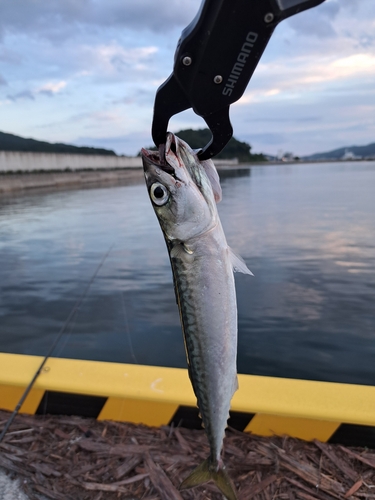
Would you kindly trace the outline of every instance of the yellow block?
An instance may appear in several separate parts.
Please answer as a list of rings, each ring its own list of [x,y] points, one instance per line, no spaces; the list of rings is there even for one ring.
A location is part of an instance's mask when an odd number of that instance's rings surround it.
[[[167,425],[178,408],[178,404],[161,403],[137,399],[131,399],[115,398],[111,397],[107,401],[98,417],[98,420],[106,420],[125,421],[135,423],[140,423],[151,426],[155,426]]]
[[[188,377],[187,370],[173,368],[91,361],[69,359],[49,358],[40,375],[37,379],[34,387],[47,390],[71,393],[130,399],[138,399],[165,403],[195,406],[196,400]],[[26,387],[43,359],[42,357],[0,353],[0,384]]]
[[[12,386],[0,385],[0,408],[5,410],[14,411],[26,388]],[[28,395],[26,399],[20,409],[20,413],[25,413],[34,414],[36,411],[44,394],[44,390],[40,389],[32,389]]]
[[[46,390],[108,397],[115,401],[108,402],[108,412],[119,411],[115,400],[128,400],[167,405],[160,411],[163,415],[179,405],[195,407],[196,401],[186,369],[66,359],[50,358],[36,382],[33,391],[40,390],[34,394],[34,403],[30,403],[30,411],[37,406],[38,396]],[[301,421],[299,425],[307,427],[309,422],[318,421],[375,426],[375,387],[367,386],[256,376],[239,374],[239,389],[233,397],[231,409],[235,411],[297,419]],[[0,396],[0,408],[9,408],[10,398],[17,403],[19,394],[28,384],[43,359],[42,357],[0,353],[0,386],[13,387],[16,392],[12,395],[13,389],[6,389]],[[275,432],[280,432],[273,421],[267,427]],[[157,421],[165,417],[161,416],[154,419]],[[257,426],[257,418],[252,424]],[[101,415],[103,418],[105,406]]]
[[[232,410],[260,414],[274,415],[298,418],[375,426],[375,387],[351,384],[312,381],[248,375],[239,375],[239,389],[234,395],[232,401]]]
[[[302,418],[284,417],[272,415],[256,414],[246,428],[244,432],[250,432],[257,435],[266,436],[279,435],[277,436],[288,435],[308,441],[315,439],[325,442],[330,438],[340,425],[340,423]]]

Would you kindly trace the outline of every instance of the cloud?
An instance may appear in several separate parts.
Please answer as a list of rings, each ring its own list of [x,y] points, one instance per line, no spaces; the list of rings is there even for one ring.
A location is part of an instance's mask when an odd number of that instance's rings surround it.
[[[45,123],[36,128],[43,128],[60,127],[64,125],[69,125],[81,123],[85,123],[85,128],[89,129],[104,125],[105,126],[109,126],[120,125],[123,120],[123,118],[119,112],[115,109],[110,110],[102,110],[90,111],[78,113],[73,113],[63,120],[58,120]]]
[[[74,145],[81,146],[88,145],[96,147],[101,147],[114,150],[118,154],[135,155],[139,152],[141,148],[152,144],[152,142],[148,131],[144,131],[142,132],[134,132],[127,134],[115,136],[97,137],[91,136],[81,137],[74,141]]]
[[[0,75],[0,85],[7,85],[7,81],[3,78],[1,74]]]
[[[296,98],[302,91],[306,95],[327,89],[337,82],[349,85],[351,80],[353,85],[357,81],[375,81],[375,55],[368,53],[359,53],[343,57],[335,58],[331,55],[321,57],[312,61],[298,56],[282,64],[282,61],[275,61],[267,63],[260,63],[253,81],[242,97],[234,106],[245,106],[258,102],[273,102],[277,100]]]
[[[313,36],[327,38],[338,36],[334,25],[334,21],[340,10],[340,3],[337,1],[332,1],[330,2],[325,2],[317,8],[312,10],[308,10],[303,13],[303,15],[296,15],[292,17],[287,21],[290,27],[298,34],[304,36]]]
[[[64,80],[59,82],[48,82],[37,88],[32,90],[25,90],[18,92],[14,94],[8,94],[7,98],[13,102],[24,99],[35,100],[36,96],[40,94],[48,95],[49,96],[53,96],[58,93],[64,88],[65,88],[67,84]]]
[[[148,90],[141,89],[134,91],[129,91],[125,96],[118,99],[113,100],[111,104],[118,105],[123,105],[125,106],[136,105],[140,107],[145,107],[143,106],[149,107],[153,105],[155,97],[155,89],[153,88]]]
[[[111,77],[118,75],[122,75],[128,71],[137,72],[149,71],[148,60],[159,50],[154,46],[145,46],[133,48],[128,48],[124,47],[117,42],[113,41],[107,44],[102,44],[95,46],[84,46],[78,49],[81,53],[79,56],[88,74],[92,73],[97,74],[100,78]]]
[[[3,63],[18,64],[22,61],[22,56],[15,51],[11,48],[5,47],[0,45],[0,59]]]
[[[320,116],[300,116],[302,117],[294,116],[280,116],[282,117],[274,116],[257,116],[256,119],[257,122],[280,123],[292,122],[295,123],[301,123],[318,122],[323,118]],[[247,121],[253,121],[255,117],[249,117]]]
[[[14,102],[18,100],[29,99],[29,100],[33,100],[35,99],[34,94],[32,91],[28,90],[26,90],[13,94],[8,94],[6,98]]]
[[[285,134],[277,133],[276,132],[268,133],[264,132],[266,133],[252,133],[251,136],[251,140],[254,141],[272,146],[277,145],[282,145],[285,141]]]
[[[0,32],[3,36],[7,33],[29,33],[41,38],[47,38],[54,41],[64,39],[68,36],[74,36],[88,30],[102,30],[108,27],[122,27],[133,31],[146,30],[154,32],[164,32],[171,29],[184,26],[191,21],[199,7],[199,0],[160,0],[156,3],[152,0],[109,0],[105,1],[91,0],[55,0],[49,3],[42,0],[19,0],[15,2],[9,1],[3,2],[0,23]]]
[[[108,40],[104,37],[83,37],[78,40],[68,38],[58,46],[48,41],[22,36],[12,37],[6,42],[15,47],[21,53],[27,54],[20,69],[14,69],[9,63],[6,67],[14,79],[18,79],[17,73],[22,70],[22,80],[31,80],[59,82],[64,81],[70,83],[84,79],[87,86],[89,78],[91,85],[94,81],[100,83],[138,81],[153,80],[160,76],[160,66],[157,62],[159,47],[141,38],[136,39],[138,46],[133,46],[134,40],[130,42],[121,40],[121,36],[112,38]]]
[[[51,96],[58,93],[64,88],[65,88],[67,84],[64,80],[59,82],[53,83],[54,82],[49,82],[43,85],[35,91],[35,94],[45,94]]]
[[[135,154],[141,147],[151,143],[150,131],[155,90],[169,75],[173,66],[173,55],[181,29],[187,25],[198,11],[200,0],[84,0],[55,0],[49,3],[42,0],[6,0],[2,5],[0,24],[0,54],[1,66],[0,97],[2,105],[0,127],[24,136],[31,135],[33,130],[42,130],[42,139],[58,142],[74,142],[83,138],[95,145],[112,146],[119,153]],[[230,107],[235,136],[252,144],[254,151],[275,152],[279,149],[290,150],[300,155],[331,149],[355,141],[359,144],[372,141],[375,133],[375,0],[326,0],[323,4],[283,21],[276,29],[241,101]],[[174,131],[189,127],[198,128],[204,126],[204,121],[190,110],[172,117],[169,128]]]

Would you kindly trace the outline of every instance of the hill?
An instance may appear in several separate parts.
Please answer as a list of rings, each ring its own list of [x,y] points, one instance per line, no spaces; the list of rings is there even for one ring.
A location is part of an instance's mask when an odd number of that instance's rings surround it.
[[[101,148],[85,147],[80,147],[59,143],[52,143],[36,140],[29,138],[25,138],[9,133],[0,132],[0,151],[36,152],[43,153],[60,153],[81,154],[85,155],[89,154],[98,155],[106,155],[117,156],[114,151]]]
[[[248,143],[239,141],[233,137],[232,137],[222,152],[215,156],[215,158],[222,159],[227,159],[238,158],[239,162],[263,161],[267,160],[263,154],[251,154],[251,147]],[[195,130],[191,129],[181,130],[175,134],[189,144],[194,149],[202,148],[211,140],[211,134],[210,129],[202,129]]]
[[[346,153],[351,152],[355,156],[363,158],[370,157],[375,157],[375,143],[372,143],[365,146],[350,146],[336,149],[331,151],[313,154],[314,155],[305,156],[301,159],[306,160],[310,160],[333,159],[342,159]]]
[[[251,154],[251,147],[248,143],[239,141],[233,137],[232,137],[222,152],[215,156],[215,158],[222,159],[229,159],[238,158],[239,162],[267,161],[266,157],[262,154]],[[211,140],[211,132],[207,127],[206,129],[200,129],[196,130],[190,129],[185,129],[175,133],[177,136],[189,144],[192,149],[197,149],[202,148]],[[150,149],[156,149],[153,145]]]

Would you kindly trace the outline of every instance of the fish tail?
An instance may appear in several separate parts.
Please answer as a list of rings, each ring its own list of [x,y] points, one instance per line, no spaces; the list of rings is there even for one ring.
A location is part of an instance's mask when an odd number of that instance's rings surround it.
[[[224,466],[220,467],[217,471],[208,458],[203,463],[198,466],[181,484],[179,489],[181,490],[191,488],[212,480],[225,497],[229,500],[237,500],[237,495],[233,484],[226,471]]]

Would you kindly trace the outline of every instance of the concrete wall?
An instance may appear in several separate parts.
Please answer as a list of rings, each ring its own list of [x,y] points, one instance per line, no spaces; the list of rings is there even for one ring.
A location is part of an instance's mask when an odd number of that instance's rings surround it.
[[[13,191],[46,188],[53,189],[77,187],[82,187],[87,185],[106,184],[111,184],[115,185],[144,183],[143,169],[132,169],[120,169],[87,171],[57,172],[33,173],[20,173],[4,174],[0,175],[0,196]]]
[[[31,171],[29,172],[42,170],[49,171],[62,171],[68,168],[72,170],[89,169],[109,169],[142,167],[142,161],[140,157],[122,157],[98,155],[65,154],[47,153],[17,152],[0,151],[0,172]]]
[[[67,169],[73,170],[92,169],[112,169],[135,168],[142,167],[142,162],[141,157],[122,157],[99,155],[64,154],[0,151],[0,172],[15,172],[19,171],[23,172],[44,171],[63,171]],[[214,159],[214,162],[217,167],[224,166],[234,166],[238,164],[237,158],[230,160],[226,160]]]

